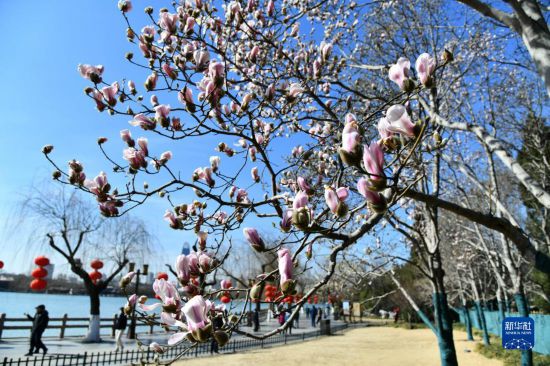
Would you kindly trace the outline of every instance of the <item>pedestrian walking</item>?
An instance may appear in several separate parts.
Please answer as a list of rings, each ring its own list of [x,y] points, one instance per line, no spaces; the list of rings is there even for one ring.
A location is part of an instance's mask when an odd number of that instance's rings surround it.
[[[213,327],[213,331],[215,331],[222,328],[223,326],[223,320],[222,316],[217,316],[213,319],[212,323]],[[219,353],[219,345],[215,338],[213,337],[212,336],[211,345],[211,354],[215,353]]]
[[[122,341],[122,337],[127,326],[127,317],[124,311],[124,307],[120,307],[120,313],[117,318],[114,326],[115,332],[115,339],[116,347],[115,352],[119,351],[120,350],[122,352],[124,348],[124,345]]]
[[[314,306],[313,305],[310,312],[311,316],[311,325],[312,327],[316,327],[316,326],[317,308]]]
[[[43,333],[48,325],[49,319],[48,312],[45,307],[45,305],[38,305],[36,308],[36,314],[32,316],[26,313],[25,314],[29,320],[33,321],[33,324],[31,330],[30,346],[29,351],[25,356],[31,356],[35,353],[39,353],[40,349],[44,350],[43,351],[43,355],[47,353],[48,349],[44,344],[41,339]]]

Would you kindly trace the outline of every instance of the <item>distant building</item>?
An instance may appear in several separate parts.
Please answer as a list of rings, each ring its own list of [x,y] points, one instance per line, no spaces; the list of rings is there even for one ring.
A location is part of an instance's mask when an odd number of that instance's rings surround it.
[[[187,242],[186,241],[183,245],[181,253],[182,255],[186,255],[190,254],[190,244]]]

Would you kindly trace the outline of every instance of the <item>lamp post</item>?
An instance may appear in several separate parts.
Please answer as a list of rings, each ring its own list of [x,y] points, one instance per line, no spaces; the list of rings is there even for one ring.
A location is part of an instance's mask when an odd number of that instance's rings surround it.
[[[135,310],[136,304],[134,304],[132,308],[131,323],[129,328],[128,337],[130,339],[136,339],[136,323]],[[139,290],[140,279],[140,275],[148,275],[148,270],[149,264],[143,264],[143,270],[138,269],[135,273],[136,273],[136,278],[135,293],[138,294]],[[129,271],[131,272],[135,270],[136,263],[132,262],[129,265]]]

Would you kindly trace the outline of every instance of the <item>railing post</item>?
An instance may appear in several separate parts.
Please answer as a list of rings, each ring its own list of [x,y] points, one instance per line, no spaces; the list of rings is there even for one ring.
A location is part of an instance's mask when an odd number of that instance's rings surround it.
[[[84,353],[83,362],[83,366],[87,365],[86,364],[87,354],[87,352]]]
[[[63,316],[60,329],[60,339],[63,339],[65,334],[65,330],[67,323],[68,315],[66,312]]]
[[[155,317],[154,316],[153,321],[150,322],[150,327],[149,334],[153,334],[154,322],[154,321],[156,317],[156,314]]]
[[[1,313],[0,316],[0,338],[1,340],[3,330],[6,317],[6,313]],[[5,360],[4,364],[6,362]]]

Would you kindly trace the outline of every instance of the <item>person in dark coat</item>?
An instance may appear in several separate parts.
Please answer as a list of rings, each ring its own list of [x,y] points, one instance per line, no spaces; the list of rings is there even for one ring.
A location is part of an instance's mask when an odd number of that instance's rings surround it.
[[[125,315],[124,307],[120,307],[120,312],[116,320],[114,325],[115,333],[115,339],[116,347],[115,352],[120,351],[118,350],[123,351],[124,347],[124,345],[122,341],[122,337],[127,326],[127,323],[128,319],[126,313]]]
[[[33,321],[33,324],[31,330],[30,347],[29,352],[24,356],[31,356],[35,353],[39,353],[40,349],[42,349],[44,354],[46,354],[48,349],[44,344],[41,339],[43,333],[48,325],[49,319],[48,312],[43,304],[36,307],[36,313],[33,317],[26,313],[25,314],[29,320]]]
[[[316,326],[317,308],[314,306],[313,305],[310,312],[311,318],[311,325],[312,327],[316,327]]]

